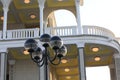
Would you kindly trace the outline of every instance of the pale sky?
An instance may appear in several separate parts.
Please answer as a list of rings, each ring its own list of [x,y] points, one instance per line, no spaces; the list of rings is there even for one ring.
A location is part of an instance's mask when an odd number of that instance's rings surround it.
[[[81,21],[82,25],[94,25],[107,28],[108,29],[115,33],[116,38],[117,37],[120,37],[120,29],[119,31],[120,27],[120,0],[84,0],[84,4],[81,8],[80,10],[81,12]]]
[[[120,0],[84,0],[84,5],[80,7],[81,23],[81,25],[93,25],[106,28],[110,30],[114,33],[116,37],[120,37],[120,8],[119,10],[120,6]],[[104,66],[102,67],[86,68],[86,70],[87,80],[110,80],[110,73],[109,68],[108,66]],[[76,20],[72,13],[66,12],[62,13],[64,12],[56,11],[58,12],[55,12],[57,19],[57,26],[63,26],[63,25],[67,26],[76,25]]]
[[[86,72],[87,80],[111,80],[110,77],[110,71],[108,66],[102,66],[100,67],[92,67],[86,68]]]

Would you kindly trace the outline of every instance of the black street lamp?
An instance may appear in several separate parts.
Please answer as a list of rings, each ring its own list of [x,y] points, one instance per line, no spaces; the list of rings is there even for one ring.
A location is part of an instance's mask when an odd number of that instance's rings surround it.
[[[35,39],[30,39],[26,40],[25,44],[24,45],[25,49],[29,52],[32,60],[40,67],[44,65],[45,67],[45,72],[46,80],[48,80],[47,75],[48,77],[47,69],[48,69],[47,65],[48,67],[48,60],[51,64],[56,65],[60,64],[61,60],[61,58],[65,56],[67,52],[67,50],[65,46],[64,44],[63,46],[63,42],[60,37],[56,36],[51,37],[49,34],[45,34],[41,35],[41,36],[39,40],[41,41],[42,45],[44,48],[43,52],[39,46],[38,48],[38,44],[37,41],[33,40]],[[54,52],[54,56],[51,57],[49,52],[48,47],[51,47]]]

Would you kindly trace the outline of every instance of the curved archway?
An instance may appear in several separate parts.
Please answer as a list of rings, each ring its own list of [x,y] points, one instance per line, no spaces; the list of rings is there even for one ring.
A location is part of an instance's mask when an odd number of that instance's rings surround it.
[[[76,26],[77,24],[75,15],[70,11],[65,9],[59,9],[61,10],[56,10],[52,12],[48,15],[47,22],[47,26],[50,27],[56,27],[69,26]]]

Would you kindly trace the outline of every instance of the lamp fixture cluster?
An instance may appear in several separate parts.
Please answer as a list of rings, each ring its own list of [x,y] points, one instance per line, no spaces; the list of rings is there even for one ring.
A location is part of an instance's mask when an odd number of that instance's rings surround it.
[[[29,52],[30,55],[32,60],[36,63],[37,63],[37,65],[41,67],[44,63],[45,64],[47,65],[48,64],[48,60],[51,64],[56,65],[60,64],[62,57],[64,57],[65,56],[67,52],[67,48],[66,48],[64,44],[63,46],[63,42],[60,37],[56,36],[51,37],[49,34],[44,34],[42,35],[41,35],[40,39],[39,39],[42,44],[42,45],[44,48],[44,50],[42,50],[39,46],[38,48],[38,44],[36,40],[32,39],[30,39],[26,40],[25,45],[24,43],[25,49],[28,53]],[[50,54],[48,50],[48,47],[51,47],[54,52],[54,57],[50,57]],[[57,60],[57,62],[54,61]]]

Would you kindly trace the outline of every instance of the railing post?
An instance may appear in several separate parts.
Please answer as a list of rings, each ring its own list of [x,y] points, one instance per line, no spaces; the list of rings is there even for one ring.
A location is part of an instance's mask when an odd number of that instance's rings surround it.
[[[39,29],[37,27],[34,31],[34,37],[39,37],[40,36],[39,33]]]

